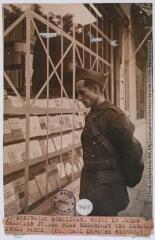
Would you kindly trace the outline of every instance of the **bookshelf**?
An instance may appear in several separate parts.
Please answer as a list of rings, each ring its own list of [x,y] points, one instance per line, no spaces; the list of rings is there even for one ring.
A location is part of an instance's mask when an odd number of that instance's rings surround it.
[[[44,152],[41,146],[41,141],[47,141],[46,128],[42,130],[41,126],[42,120],[46,119],[47,115],[47,110],[40,105],[40,108],[34,106],[32,112],[30,112],[30,124],[32,124],[32,129],[30,126],[30,150],[31,148],[31,143],[36,140],[38,145],[39,143],[42,154],[36,157],[29,159],[29,165],[30,177],[29,181],[33,183],[35,189],[39,188],[38,177],[36,176],[42,175],[46,173],[46,164],[47,160],[57,171],[57,173],[61,172],[61,168],[63,167],[63,176],[59,175],[60,184],[53,186],[53,191],[47,192],[45,197],[42,192],[39,191],[30,196],[29,205],[29,211],[37,210],[39,206],[44,204],[55,192],[62,187],[66,189],[67,186],[75,181],[79,178],[82,167],[82,163],[78,165],[74,165],[76,173],[74,171],[73,166],[71,167],[72,163],[71,156],[66,158],[71,160],[67,163],[65,159],[66,154],[72,153],[73,149],[77,151],[81,149],[81,145],[80,141],[73,144],[72,140],[70,142],[67,146],[58,146],[55,144],[61,145],[60,140],[60,137],[66,136],[66,141],[69,141],[69,135],[71,140],[72,139],[73,129],[75,135],[81,131],[84,125],[82,122],[79,114],[82,110],[78,104],[74,115],[76,115],[76,120],[73,125],[72,110],[69,105],[63,109],[56,108],[56,106],[48,110],[49,116],[47,117],[51,118],[52,123],[60,121],[54,128],[54,125],[48,135],[48,140],[51,146],[50,139],[55,149],[50,153],[48,149],[48,154]],[[11,214],[23,213],[24,209],[24,197],[21,200],[19,196],[24,196],[24,189],[21,194],[18,190],[24,188],[22,184],[16,187],[16,182],[23,178],[24,178],[25,164],[25,159],[19,162],[13,159],[10,164],[9,160],[6,161],[10,156],[6,158],[5,152],[9,151],[10,146],[16,147],[16,153],[13,152],[14,148],[11,153],[11,156],[16,157],[19,148],[23,148],[23,144],[25,144],[25,132],[23,129],[23,123],[21,126],[20,122],[25,122],[25,113],[24,108],[20,107],[21,102],[18,102],[18,98],[12,97],[7,97],[9,98],[4,100],[4,136],[3,140],[4,152],[4,165],[3,169],[4,185],[9,190],[5,190],[7,196],[9,192],[14,191],[9,188],[15,189],[14,193],[16,201],[7,207],[5,211],[8,217]],[[54,178],[50,183],[50,189],[52,189]],[[39,103],[43,102],[44,105],[44,99],[39,99]],[[66,166],[70,166],[70,170],[66,170]],[[61,162],[58,160],[61,155]],[[55,164],[53,159],[57,159]],[[52,121],[53,118],[57,118],[55,120]],[[33,128],[35,126],[35,133]],[[63,122],[59,119],[64,120]],[[55,138],[59,138],[55,140]]]
[[[4,177],[11,174],[15,173],[19,171],[24,170],[25,165],[24,162],[22,162],[17,165],[9,167],[10,166],[5,166],[3,167]],[[81,146],[81,144],[76,144],[62,150],[60,150],[56,152],[48,154],[48,158],[50,159],[60,155],[61,154],[67,153],[67,152],[71,151],[74,146],[75,150],[76,148],[80,148]],[[36,165],[42,162],[45,162],[47,158],[47,157],[45,154],[44,156],[38,157],[31,160],[29,167],[34,166],[32,165]]]
[[[33,85],[31,73],[32,63],[31,61],[33,53],[32,49],[35,43],[31,41],[32,38],[30,28],[31,28],[30,19],[31,12],[29,8],[17,19],[5,30],[4,37],[4,70],[12,82],[13,86],[9,85],[9,81],[5,79],[7,81],[4,86],[7,93],[4,100],[4,136],[3,140],[4,152],[4,165],[3,169],[4,185],[4,194],[5,216],[9,216],[13,214],[23,213],[28,213],[35,210],[39,212],[39,206],[46,205],[46,201],[50,201],[50,197],[60,189],[73,188],[75,182],[79,185],[79,178],[82,167],[82,154],[81,149],[80,136],[84,123],[81,119],[86,113],[84,107],[75,98],[75,74],[73,74],[73,83],[69,83],[70,91],[73,92],[72,97],[68,96],[61,85],[61,96],[54,95],[43,99],[43,95],[31,96],[31,84]],[[45,121],[46,128],[42,129],[41,117],[49,120],[48,125]],[[59,123],[59,128],[51,126],[49,121]],[[37,127],[39,123],[40,130],[35,134],[32,126]],[[72,127],[63,128],[63,124],[67,125],[67,117]],[[33,117],[37,122],[30,122]],[[18,34],[18,24],[19,26],[19,37]],[[22,103],[19,94],[23,99]],[[50,151],[53,145],[54,150]],[[62,58],[63,52],[60,53]]]

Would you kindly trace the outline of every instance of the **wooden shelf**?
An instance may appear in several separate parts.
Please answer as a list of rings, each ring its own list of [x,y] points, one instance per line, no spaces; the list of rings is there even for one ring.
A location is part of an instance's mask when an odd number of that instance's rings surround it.
[[[20,163],[13,166],[8,166],[8,164],[4,165],[3,169],[4,177],[6,177],[6,176],[22,170],[24,170],[25,166],[25,165],[24,161]],[[51,159],[52,158],[68,152],[72,150],[73,148],[77,148],[81,147],[81,144],[79,143],[80,144],[72,145],[64,149],[48,154],[48,159]],[[43,156],[32,159],[29,160],[29,167],[31,167],[32,166],[40,163],[46,161],[47,157],[47,155],[43,155]]]
[[[4,106],[4,114],[7,115],[14,115],[18,116],[20,115],[24,115],[26,114],[26,110],[22,107],[16,107],[12,105],[8,102],[5,99]],[[30,110],[30,114],[33,115],[44,115],[48,113],[51,114],[59,114],[61,113],[61,109],[56,108],[52,108],[48,109],[48,112],[47,109],[43,108],[36,107],[32,107]],[[65,114],[72,114],[73,112],[78,113],[82,110],[78,109],[73,110],[72,108],[71,108],[67,109],[62,109],[62,113]]]
[[[3,138],[3,145],[5,146],[18,143],[23,142],[25,142],[25,138],[21,138],[15,139],[5,140],[7,139]],[[31,137],[30,136],[30,140],[40,140],[45,139],[46,135],[46,134],[44,135],[39,135]],[[55,135],[61,134],[61,131],[54,131],[50,133],[49,132],[48,136],[51,137],[54,135]],[[67,130],[62,130],[62,132],[63,134],[68,133],[74,130],[72,129],[65,129]],[[82,130],[82,127],[78,128],[74,128],[75,131]]]

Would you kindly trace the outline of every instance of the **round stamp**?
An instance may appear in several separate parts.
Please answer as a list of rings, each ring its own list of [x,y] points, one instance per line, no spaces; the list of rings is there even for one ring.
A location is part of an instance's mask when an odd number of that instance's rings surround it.
[[[88,215],[92,212],[93,208],[93,206],[90,200],[86,199],[82,199],[78,201],[76,205],[76,209],[79,214],[82,215],[86,216]]]
[[[71,213],[75,208],[75,201],[76,203],[75,198],[71,191],[65,190],[61,190],[59,191],[52,197],[51,201],[51,205],[54,210],[59,214],[64,215]]]

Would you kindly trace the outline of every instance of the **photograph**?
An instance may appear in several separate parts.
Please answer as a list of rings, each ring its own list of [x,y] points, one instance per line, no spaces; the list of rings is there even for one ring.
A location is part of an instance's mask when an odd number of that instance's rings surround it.
[[[153,197],[153,151],[152,147],[153,103],[153,42],[152,13],[153,3],[140,3],[136,1],[129,3],[108,3],[104,2],[84,3],[75,2],[71,3],[44,3],[40,2],[32,3],[2,3],[3,49],[3,172],[3,188],[5,232],[10,234],[47,233],[66,234],[66,233],[122,235],[150,235],[153,227],[153,211],[152,207]],[[37,225],[37,231],[32,227],[41,220],[43,225]],[[95,231],[95,221],[100,223]],[[26,225],[25,221],[35,224]],[[137,225],[134,230],[132,223]],[[21,226],[15,223],[21,221]]]

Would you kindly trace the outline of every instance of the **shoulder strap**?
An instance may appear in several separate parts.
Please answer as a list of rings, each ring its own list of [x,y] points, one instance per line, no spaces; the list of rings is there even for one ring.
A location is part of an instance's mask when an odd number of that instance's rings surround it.
[[[95,118],[93,117],[88,119],[91,130],[93,134],[101,144],[105,146],[108,151],[112,153],[112,155],[116,157],[117,159],[118,157],[118,156],[115,149],[111,143],[103,136],[104,135],[100,133],[95,124],[93,120]],[[105,109],[105,111],[101,113],[104,114],[104,112],[109,109],[112,109],[116,111],[117,110],[113,107],[112,107]]]

